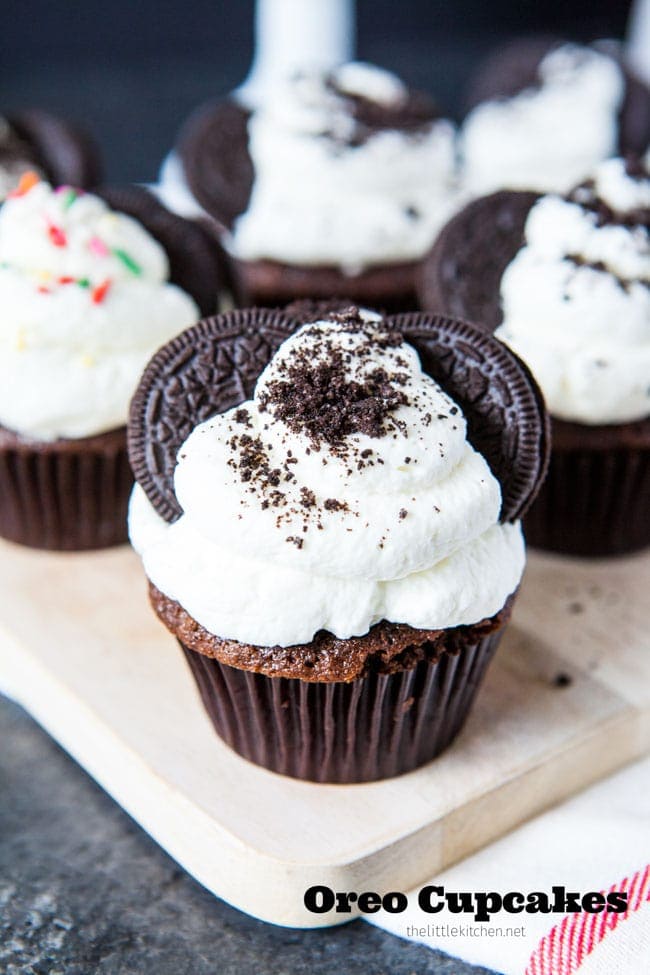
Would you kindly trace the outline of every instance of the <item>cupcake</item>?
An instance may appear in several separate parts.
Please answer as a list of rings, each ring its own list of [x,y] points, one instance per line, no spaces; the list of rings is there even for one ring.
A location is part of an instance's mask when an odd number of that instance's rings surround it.
[[[565,196],[503,191],[474,201],[444,228],[425,264],[421,298],[426,308],[452,313],[486,325],[527,362],[541,386],[552,420],[553,446],[549,474],[525,522],[527,540],[534,545],[564,553],[588,556],[621,554],[650,545],[650,382],[650,180],[647,165],[618,158],[599,163],[590,178]]]
[[[546,414],[530,373],[507,348],[470,325],[423,314],[383,317],[351,308],[307,321],[269,310],[246,310],[206,319],[163,347],[152,359],[131,404],[128,448],[137,482],[129,512],[130,539],[143,560],[155,612],[180,643],[216,732],[240,755],[273,771],[317,782],[360,782],[397,775],[427,762],[449,744],[460,730],[508,619],[525,561],[519,520],[543,478],[547,447]]]
[[[0,306],[4,309],[0,340],[0,535],[15,542],[49,549],[85,549],[111,545],[126,541],[126,513],[132,481],[126,450],[126,422],[129,402],[145,364],[158,347],[214,306],[204,282],[193,297],[168,280],[170,263],[175,270],[174,279],[190,288],[197,275],[208,281],[215,277],[212,252],[201,231],[165,211],[145,190],[109,191],[121,213],[100,198],[65,186],[55,190],[41,180],[29,185],[9,196],[0,211]],[[184,268],[180,248],[186,244],[193,260]]]
[[[21,179],[30,172],[57,185],[66,183],[83,188],[92,188],[100,182],[101,168],[97,149],[88,135],[65,120],[39,110],[27,110],[8,117],[0,117],[0,202],[18,188]]]
[[[473,83],[470,98],[471,109],[462,127],[460,140],[464,183],[471,196],[484,195],[500,189],[564,193],[586,178],[597,163],[616,154],[643,153],[650,143],[650,90],[637,79],[624,64],[616,44],[605,42],[585,46],[546,39],[517,40],[498,50],[479,72]]]
[[[457,204],[455,177],[455,132],[450,122],[440,118],[428,96],[408,89],[396,76],[371,65],[350,62],[328,73],[313,71],[296,75],[271,91],[253,111],[232,97],[197,111],[182,131],[176,154],[163,170],[162,197],[186,215],[210,217],[233,262],[243,295],[248,301],[275,306],[295,299],[340,296],[378,307],[414,307],[414,271],[439,229]]]

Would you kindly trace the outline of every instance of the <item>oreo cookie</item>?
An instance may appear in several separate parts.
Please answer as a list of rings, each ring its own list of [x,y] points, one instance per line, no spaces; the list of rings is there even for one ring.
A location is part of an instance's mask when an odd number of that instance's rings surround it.
[[[218,308],[219,292],[225,286],[227,275],[224,258],[220,248],[211,235],[197,222],[185,219],[169,211],[146,189],[137,186],[105,187],[98,193],[112,209],[125,213],[140,222],[164,248],[168,257],[170,269],[170,280],[192,296],[197,303],[203,315],[213,314]]]
[[[546,474],[550,450],[549,422],[541,393],[527,366],[513,353],[491,335],[479,328],[462,321],[424,313],[408,313],[386,318],[387,326],[401,333],[406,341],[418,350],[424,370],[460,405],[467,421],[469,441],[484,457],[502,487],[501,522],[519,520],[531,505]]]
[[[206,318],[185,331],[161,348],[148,364],[131,403],[127,435],[129,456],[134,475],[158,513],[169,522],[175,521],[183,513],[174,493],[173,478],[178,450],[197,424],[251,397],[258,377],[279,346],[298,326],[298,322],[278,310],[244,309]]]
[[[174,493],[173,478],[178,450],[197,424],[250,398],[258,377],[280,344],[304,322],[277,311],[250,308],[205,319],[164,346],[149,363],[131,404],[128,433],[129,455],[135,476],[157,512],[171,523],[183,513]],[[385,327],[399,332],[419,351],[424,369],[455,399],[467,417],[469,440],[483,454],[502,487],[502,522],[519,519],[531,503],[544,476],[548,460],[549,442],[548,421],[540,392],[526,367],[514,354],[488,334],[464,322],[424,313],[411,313],[385,318]]]
[[[523,245],[525,224],[530,210],[539,197],[536,193],[520,191],[500,191],[473,201],[451,219],[444,227],[423,264],[420,277],[420,301],[423,309],[450,315],[475,323],[491,333],[501,323],[502,315],[499,298],[501,278],[506,268]]]
[[[68,184],[83,189],[92,189],[101,182],[102,170],[99,151],[95,143],[88,134],[68,121],[38,109],[21,111],[8,117],[8,122],[17,134],[32,150],[36,162],[53,186]]]
[[[540,89],[539,67],[544,58],[554,50],[568,42],[562,39],[548,35],[544,37],[527,37],[515,39],[501,47],[486,59],[477,71],[469,86],[466,98],[467,112],[484,101],[502,100],[513,97],[525,89]],[[650,88],[628,67],[623,58],[622,44],[614,41],[600,41],[588,46],[593,50],[610,57],[620,67],[625,83],[625,93],[618,117],[618,153],[624,155],[628,153],[644,154],[650,141]]]
[[[247,209],[254,179],[253,163],[248,151],[248,123],[251,113],[231,97],[197,110],[184,127],[177,148],[183,167],[186,180],[194,196],[206,212],[222,227],[231,229],[235,219]]]

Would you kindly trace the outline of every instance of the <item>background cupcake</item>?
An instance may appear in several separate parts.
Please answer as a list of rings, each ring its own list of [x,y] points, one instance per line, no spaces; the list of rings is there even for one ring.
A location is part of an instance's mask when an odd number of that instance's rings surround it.
[[[8,198],[0,212],[0,304],[3,322],[0,333],[0,534],[11,540],[46,548],[73,549],[98,547],[125,541],[127,500],[132,481],[126,453],[125,423],[130,398],[146,361],[157,347],[199,316],[200,309],[190,295],[168,281],[169,265],[163,242],[175,253],[180,228],[185,239],[192,239],[194,228],[168,213],[147,193],[127,194],[143,223],[109,207],[101,198],[65,186],[55,190],[41,181]],[[194,258],[201,258],[205,278],[215,274],[209,244],[201,251],[202,231],[196,231],[200,239],[194,241]],[[162,244],[143,227],[145,222],[161,235]]]
[[[650,143],[650,91],[625,65],[619,48],[612,42],[582,45],[545,38],[516,40],[502,47],[480,68],[472,84],[468,100],[471,108],[462,127],[460,137],[464,184],[471,195],[483,195],[502,188],[565,193],[585,178],[599,161],[617,154],[644,153]]]
[[[439,115],[430,98],[408,89],[396,76],[370,65],[351,62],[330,72],[306,71],[275,87],[253,111],[231,98],[201,110],[185,126],[178,145],[178,159],[166,167],[162,185],[163,197],[187,214],[207,213],[217,223],[225,246],[234,262],[246,299],[265,304],[280,304],[301,297],[345,296],[370,305],[414,308],[414,274],[417,263],[456,204],[454,128]],[[177,194],[185,192],[185,209]]]
[[[473,202],[443,229],[426,265],[422,285],[422,301],[431,309],[448,310],[490,327],[528,363],[540,383],[553,421],[553,453],[548,477],[526,520],[527,539],[534,545],[586,556],[622,553],[650,544],[650,521],[647,516],[650,487],[650,183],[647,165],[613,158],[596,167],[592,178],[564,197],[502,192]]]
[[[532,379],[515,357],[492,338],[464,324],[414,314],[385,319],[353,309],[304,326],[280,313],[252,311],[207,319],[161,349],[149,366],[131,406],[128,446],[137,481],[130,512],[130,538],[143,559],[155,611],[181,643],[217,732],[242,755],[277,772],[320,781],[363,781],[398,774],[429,760],[451,741],[460,728],[506,621],[523,568],[523,545],[518,519],[539,486],[546,462],[545,414]],[[170,404],[155,416],[151,403]]]

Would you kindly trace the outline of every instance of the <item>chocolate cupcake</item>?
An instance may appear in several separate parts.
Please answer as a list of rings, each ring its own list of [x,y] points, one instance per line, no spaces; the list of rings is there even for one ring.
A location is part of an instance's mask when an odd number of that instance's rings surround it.
[[[106,191],[106,198],[116,201],[114,211],[100,198],[65,186],[55,191],[46,182],[31,182],[9,197],[0,211],[0,300],[4,320],[0,337],[0,535],[15,542],[50,549],[89,549],[126,541],[126,513],[132,481],[126,450],[126,421],[129,402],[145,364],[158,347],[216,305],[209,289],[216,276],[211,247],[201,231],[167,211],[144,190]],[[170,266],[175,280],[196,298],[168,280]],[[187,247],[191,260],[181,258],[181,246]]]
[[[590,179],[565,196],[500,192],[473,202],[450,222],[439,237],[425,265],[421,293],[423,304],[432,310],[454,312],[491,329],[527,362],[540,384],[552,417],[553,446],[549,474],[524,523],[529,544],[568,554],[602,556],[626,553],[650,545],[650,385],[650,180],[646,164],[614,158],[598,165]]]
[[[495,339],[464,323],[422,314],[385,317],[353,308],[299,319],[277,311],[249,310],[204,320],[160,350],[149,365],[131,404],[128,447],[136,481],[129,517],[131,541],[143,560],[154,610],[181,644],[210,718],[221,737],[245,758],[276,772],[314,781],[360,782],[401,774],[431,759],[451,742],[462,726],[508,617],[525,562],[519,519],[536,492],[545,469],[547,446],[546,417],[538,390],[523,364]]]
[[[211,219],[233,261],[245,300],[270,305],[283,304],[297,298],[345,297],[370,306],[413,309],[415,268],[443,223],[457,205],[454,134],[452,123],[440,118],[429,97],[406,88],[394,75],[366,64],[349,63],[329,73],[301,73],[268,94],[263,104],[251,109],[233,98],[203,108],[192,117],[182,132],[175,157],[164,167],[161,191],[164,198],[186,215],[202,215]]]
[[[564,42],[550,38],[516,40],[498,50],[478,72],[471,86],[469,101],[471,108],[462,127],[460,141],[463,160],[463,178],[467,191],[475,196],[502,189],[565,193],[585,178],[599,161],[616,154],[643,153],[650,143],[650,90],[626,67],[619,47],[613,42],[600,42],[586,46]]]
[[[0,117],[0,202],[17,189],[22,177],[30,172],[57,185],[68,184],[89,190],[99,184],[101,177],[101,167],[98,150],[91,138],[84,132],[66,120],[40,110],[26,110],[7,117]]]

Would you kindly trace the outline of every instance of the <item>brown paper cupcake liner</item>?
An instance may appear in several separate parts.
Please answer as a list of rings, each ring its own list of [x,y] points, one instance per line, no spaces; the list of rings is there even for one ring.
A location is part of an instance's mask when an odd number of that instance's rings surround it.
[[[274,677],[235,668],[193,650],[178,641],[185,654],[207,712],[218,734],[232,749],[251,762],[278,773],[314,782],[359,783],[401,775],[431,760],[450,744],[462,727],[501,635],[501,628],[455,652],[445,651],[435,661],[420,660],[414,668],[391,674],[372,674],[352,681],[310,682],[292,678]]]
[[[127,509],[133,478],[128,461],[124,428],[92,437],[48,443],[38,442],[31,443],[8,430],[0,428],[0,536],[21,544],[50,550],[79,550],[101,548],[120,544],[127,541]]]
[[[650,448],[623,446],[617,449],[611,446],[607,449],[578,448],[567,450],[552,450],[548,473],[536,499],[524,519],[524,532],[528,545],[565,554],[593,557],[601,557],[624,554],[650,546],[650,515],[647,508],[650,495]]]

